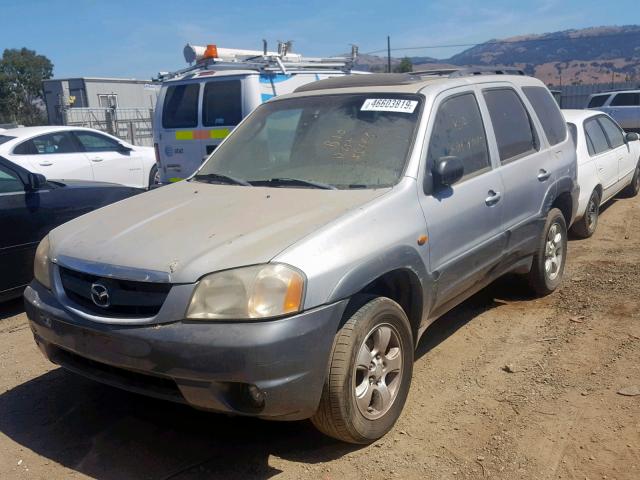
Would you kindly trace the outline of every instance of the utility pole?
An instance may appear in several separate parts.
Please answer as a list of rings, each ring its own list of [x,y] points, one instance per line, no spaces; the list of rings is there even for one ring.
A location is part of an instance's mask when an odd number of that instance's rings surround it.
[[[391,73],[391,58],[390,51],[391,53],[390,44],[390,36],[387,36],[387,72],[390,73]]]

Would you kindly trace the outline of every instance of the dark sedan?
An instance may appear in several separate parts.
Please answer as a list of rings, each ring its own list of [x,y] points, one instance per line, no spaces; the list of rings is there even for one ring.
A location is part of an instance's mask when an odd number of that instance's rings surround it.
[[[108,183],[86,181],[48,180],[41,174],[34,174],[0,156],[0,302],[20,296],[24,288],[33,279],[33,260],[38,243],[51,230],[57,226],[90,211],[142,192],[142,190]]]

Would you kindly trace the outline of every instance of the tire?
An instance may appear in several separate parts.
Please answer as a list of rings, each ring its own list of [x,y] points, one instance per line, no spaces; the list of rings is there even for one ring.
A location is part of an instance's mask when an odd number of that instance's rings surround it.
[[[637,196],[640,190],[640,162],[636,167],[634,175],[631,182],[625,189],[623,193],[625,197],[633,197]]]
[[[550,294],[560,285],[563,275],[566,261],[567,241],[567,232],[566,223],[561,211],[556,208],[552,208],[548,214],[542,234],[539,240],[538,247],[533,259],[532,267],[529,273],[529,283],[534,293],[539,296],[544,296]],[[552,233],[552,228],[555,233],[551,239],[549,238]]]
[[[159,184],[160,182],[159,174],[157,165],[153,165],[152,169],[150,170],[148,184],[148,188],[150,188],[155,185]]]
[[[597,226],[599,215],[600,196],[597,190],[594,190],[590,197],[583,217],[571,227],[572,232],[577,236],[581,238],[590,238],[594,233]]]
[[[315,427],[324,434],[345,442],[357,444],[368,444],[384,436],[393,426],[401,413],[409,391],[412,374],[414,348],[412,330],[406,314],[397,303],[386,297],[374,297],[356,310],[337,333],[335,337],[319,407],[311,420]],[[380,349],[387,337],[389,338],[384,349]],[[376,355],[379,349],[387,354]],[[368,369],[363,363],[369,362]]]

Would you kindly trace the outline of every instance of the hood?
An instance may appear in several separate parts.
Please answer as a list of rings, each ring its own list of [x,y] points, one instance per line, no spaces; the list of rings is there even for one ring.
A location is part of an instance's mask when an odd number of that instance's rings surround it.
[[[368,190],[328,190],[293,188],[273,188],[207,184],[184,181],[144,193],[82,216],[53,230],[50,235],[52,257],[64,256],[87,261],[122,267],[165,272],[173,283],[190,283],[211,272],[242,266],[268,262],[280,252],[327,223],[385,193],[390,189]]]

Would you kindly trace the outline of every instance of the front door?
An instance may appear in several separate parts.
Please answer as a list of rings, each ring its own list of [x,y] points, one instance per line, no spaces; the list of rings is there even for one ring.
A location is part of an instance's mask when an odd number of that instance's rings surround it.
[[[446,91],[435,102],[428,139],[425,175],[429,178],[435,162],[442,157],[457,156],[464,164],[464,176],[451,187],[434,186],[431,194],[419,194],[428,227],[429,264],[436,283],[436,293],[435,310],[465,295],[485,279],[488,272],[501,258],[505,241],[502,227],[503,195],[504,190],[500,176],[493,168],[482,117],[475,92],[467,88]]]

